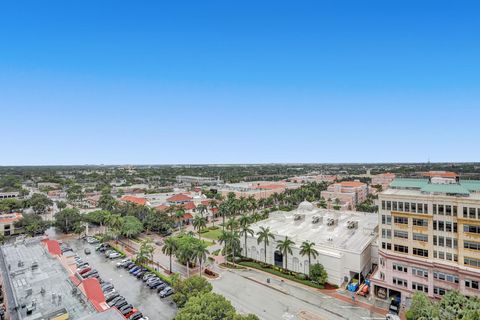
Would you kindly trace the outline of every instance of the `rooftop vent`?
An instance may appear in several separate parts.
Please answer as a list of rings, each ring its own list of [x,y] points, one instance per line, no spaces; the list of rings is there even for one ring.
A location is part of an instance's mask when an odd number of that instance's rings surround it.
[[[294,217],[294,221],[298,221],[303,219],[304,217],[304,215],[302,214],[295,214]]]
[[[322,220],[322,217],[317,216],[313,216],[312,219],[312,224],[316,224],[322,222],[323,218]]]
[[[338,220],[334,218],[327,218],[327,226],[332,226],[336,225],[336,224]]]
[[[347,228],[350,229],[357,229],[358,227],[358,221],[347,221]]]

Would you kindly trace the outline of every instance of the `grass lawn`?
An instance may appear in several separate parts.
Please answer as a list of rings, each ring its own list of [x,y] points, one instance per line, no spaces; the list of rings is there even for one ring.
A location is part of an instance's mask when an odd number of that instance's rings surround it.
[[[218,228],[220,229],[210,230],[209,230],[206,232],[201,234],[202,239],[205,238],[212,240],[218,240],[222,232],[222,229]]]

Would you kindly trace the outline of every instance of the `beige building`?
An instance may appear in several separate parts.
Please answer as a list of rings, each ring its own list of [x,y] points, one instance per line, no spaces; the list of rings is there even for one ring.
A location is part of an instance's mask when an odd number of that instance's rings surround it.
[[[19,220],[23,217],[21,213],[7,213],[9,214],[4,214],[0,215],[0,234],[4,236],[9,236],[15,234],[15,228],[14,223]]]
[[[457,176],[450,175],[443,177],[438,174],[429,174],[423,179],[396,179],[390,184],[390,188],[379,194],[379,266],[372,278],[375,295],[380,298],[398,297],[408,303],[413,291],[423,291],[431,297],[440,297],[450,290],[457,290],[468,296],[480,296],[480,181],[468,180],[460,181]]]
[[[381,185],[383,190],[386,190],[391,182],[396,178],[395,174],[391,173],[383,173],[381,174],[373,175],[371,183],[372,186]]]
[[[345,181],[332,184],[328,187],[326,191],[322,191],[321,195],[327,202],[328,208],[330,209],[337,205],[340,206],[340,210],[355,210],[356,205],[366,200],[368,193],[368,185],[357,180],[354,181]]]

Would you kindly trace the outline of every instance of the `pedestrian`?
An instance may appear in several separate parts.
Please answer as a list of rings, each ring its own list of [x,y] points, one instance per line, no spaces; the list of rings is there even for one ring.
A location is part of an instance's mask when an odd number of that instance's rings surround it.
[[[356,293],[352,292],[352,302],[355,302],[355,294]]]

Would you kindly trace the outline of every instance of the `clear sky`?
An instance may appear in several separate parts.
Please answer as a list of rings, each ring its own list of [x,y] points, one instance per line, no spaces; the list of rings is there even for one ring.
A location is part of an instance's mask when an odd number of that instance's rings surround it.
[[[0,2],[0,165],[49,164],[126,164],[316,162],[393,162],[480,161],[480,3],[476,1],[244,1],[132,1],[18,1]]]

